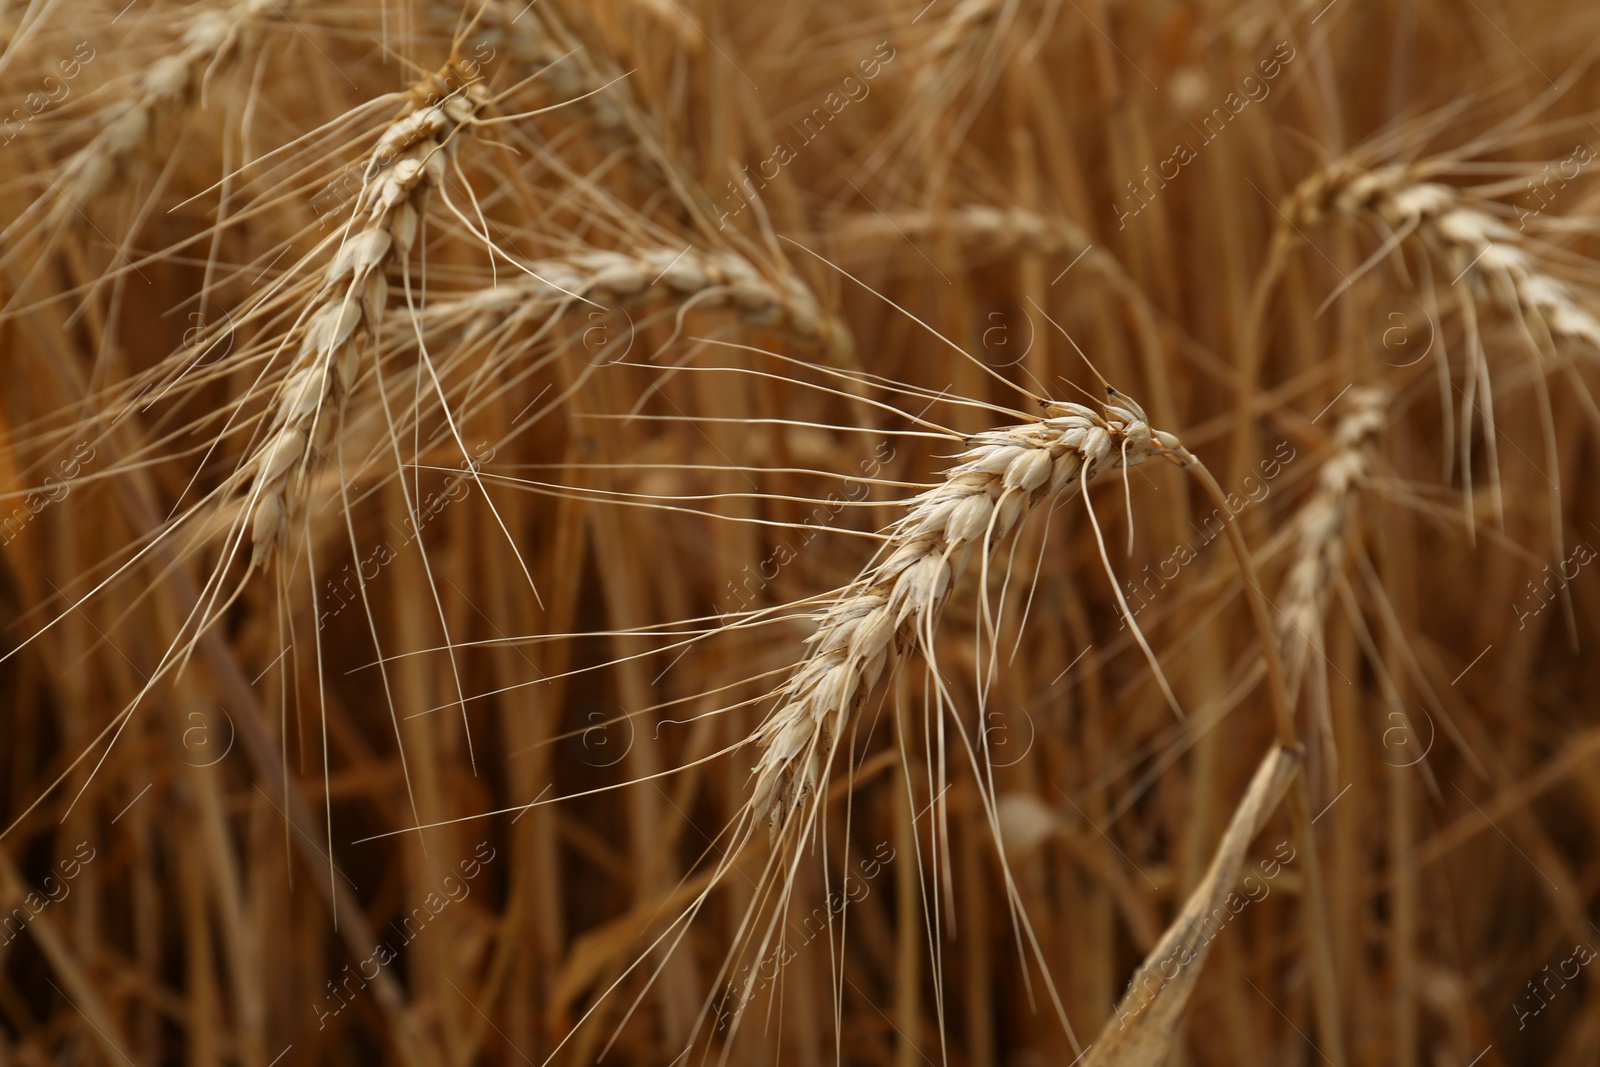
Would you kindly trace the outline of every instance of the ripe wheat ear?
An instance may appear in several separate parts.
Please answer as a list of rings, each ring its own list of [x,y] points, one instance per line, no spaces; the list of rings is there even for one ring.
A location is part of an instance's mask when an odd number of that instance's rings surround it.
[[[1436,159],[1409,164],[1372,165],[1359,153],[1324,167],[1300,182],[1284,203],[1263,273],[1258,277],[1241,357],[1246,381],[1254,381],[1264,354],[1262,345],[1270,296],[1283,276],[1293,248],[1310,232],[1341,220],[1377,232],[1384,240],[1357,270],[1347,275],[1323,300],[1324,309],[1384,259],[1392,257],[1403,280],[1418,291],[1427,323],[1407,323],[1425,341],[1437,367],[1444,420],[1444,476],[1459,462],[1467,500],[1472,494],[1474,426],[1481,421],[1494,512],[1505,518],[1495,414],[1496,394],[1480,307],[1496,310],[1513,325],[1519,346],[1532,360],[1548,463],[1557,482],[1559,467],[1547,374],[1559,370],[1598,424],[1600,408],[1568,355],[1575,354],[1589,364],[1600,362],[1600,296],[1587,261],[1560,249],[1544,238],[1594,229],[1569,219],[1523,218],[1515,229],[1504,221],[1515,209],[1486,195],[1502,191],[1503,183],[1475,191],[1434,179],[1471,168],[1458,160]],[[1453,304],[1463,323],[1466,360],[1464,386],[1453,390],[1451,363],[1440,333],[1445,305]],[[1550,494],[1553,535],[1560,544],[1559,494]],[[1242,424],[1236,439],[1236,456],[1242,456],[1249,430]],[[1460,393],[1458,408],[1453,402],[1452,391]]]
[[[453,73],[449,67],[436,78],[424,81],[413,92],[418,99],[384,130],[369,155],[361,190],[336,252],[303,314],[299,350],[277,391],[269,436],[252,461],[250,525],[254,566],[264,565],[282,548],[291,518],[298,512],[310,453],[329,444],[338,426],[339,408],[355,383],[364,349],[377,338],[388,302],[387,268],[393,263],[406,264],[415,242],[429,192],[441,185],[457,133],[471,123],[487,97],[477,82],[434,103],[420,103],[433,94],[435,80],[450,85]]]
[[[915,646],[930,654],[934,631],[952,585],[977,546],[985,558],[1030,511],[1064,493],[1075,492],[1101,474],[1161,456],[1178,456],[1182,447],[1172,434],[1151,428],[1139,406],[1115,393],[1100,413],[1073,403],[1049,403],[1047,417],[1038,422],[982,432],[968,439],[968,448],[941,483],[910,501],[907,514],[886,530],[888,541],[873,563],[842,591],[819,620],[805,656],[765,721],[750,737],[761,751],[754,772],[751,808],[757,818],[767,820],[774,838],[826,781],[844,727],[888,666]]]

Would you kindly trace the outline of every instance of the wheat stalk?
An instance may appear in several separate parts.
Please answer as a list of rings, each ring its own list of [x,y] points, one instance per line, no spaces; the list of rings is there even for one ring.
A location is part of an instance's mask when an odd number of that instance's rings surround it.
[[[1240,899],[1235,887],[1253,873],[1246,868],[1249,846],[1272,815],[1300,768],[1303,753],[1280,744],[1267,751],[1239,802],[1205,872],[1165,931],[1130,977],[1126,991],[1089,1049],[1085,1049],[1085,1067],[1129,1067],[1166,1062],[1173,1054],[1186,1007],[1199,982],[1216,933],[1215,913],[1227,914],[1228,901]],[[1176,974],[1168,976],[1167,969],[1177,963]],[[1263,884],[1259,874],[1253,882]]]
[[[986,555],[1031,511],[1065,492],[1075,491],[1100,474],[1162,455],[1182,456],[1182,446],[1172,434],[1151,429],[1139,407],[1115,392],[1101,415],[1076,403],[1050,403],[1048,417],[1037,422],[985,431],[967,439],[968,448],[940,482],[909,501],[906,514],[886,529],[887,543],[874,562],[838,594],[818,621],[806,655],[782,690],[775,707],[750,738],[761,750],[754,772],[751,806],[756,818],[765,818],[775,836],[793,810],[802,805],[825,783],[836,738],[888,665],[913,646],[929,649],[937,619],[973,548],[981,544]]]

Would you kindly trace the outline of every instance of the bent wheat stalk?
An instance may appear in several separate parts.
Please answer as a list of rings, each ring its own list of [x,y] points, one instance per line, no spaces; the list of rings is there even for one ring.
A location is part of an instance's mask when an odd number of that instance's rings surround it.
[[[1180,911],[1134,973],[1123,996],[1087,1052],[1086,1067],[1123,1067],[1164,1062],[1170,1057],[1187,1004],[1197,985],[1217,930],[1207,923],[1219,912],[1238,914],[1231,904],[1242,900],[1235,888],[1243,872],[1250,845],[1270,817],[1300,768],[1302,752],[1278,744],[1268,751],[1239,802],[1203,878],[1191,892]]]
[[[912,647],[928,648],[950,589],[977,545],[986,556],[1030,512],[1106,472],[1139,464],[1155,456],[1184,456],[1181,444],[1172,434],[1150,428],[1140,407],[1114,391],[1102,414],[1073,403],[1048,403],[1048,416],[1038,422],[985,431],[968,439],[968,448],[942,482],[909,501],[907,513],[887,529],[888,542],[873,563],[839,593],[819,619],[806,656],[783,689],[776,706],[750,739],[762,750],[755,768],[751,808],[755,819],[765,818],[774,837],[791,814],[825,785],[836,741],[887,666]]]

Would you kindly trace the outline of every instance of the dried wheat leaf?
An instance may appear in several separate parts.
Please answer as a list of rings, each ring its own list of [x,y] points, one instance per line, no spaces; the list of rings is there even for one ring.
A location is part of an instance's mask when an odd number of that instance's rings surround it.
[[[1179,913],[1129,981],[1129,987],[1091,1048],[1084,1067],[1119,1067],[1166,1062],[1189,997],[1197,983],[1211,943],[1201,921],[1223,907],[1236,885],[1250,844],[1272,812],[1297,771],[1302,755],[1299,750],[1276,746],[1262,760],[1225,833],[1208,870]],[[1169,978],[1157,968],[1177,962],[1177,973]]]

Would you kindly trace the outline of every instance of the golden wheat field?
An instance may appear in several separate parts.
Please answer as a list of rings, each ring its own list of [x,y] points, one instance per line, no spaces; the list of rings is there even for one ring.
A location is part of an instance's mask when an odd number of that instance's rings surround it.
[[[959,1067],[1293,1065],[1437,1067],[1600,1064],[1600,566],[1600,105],[1600,10],[1575,0],[1139,0],[749,0],[0,0],[0,1065],[830,1064]]]

